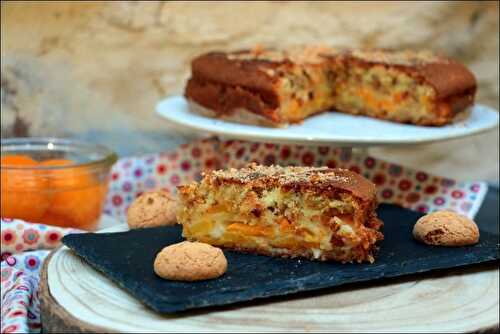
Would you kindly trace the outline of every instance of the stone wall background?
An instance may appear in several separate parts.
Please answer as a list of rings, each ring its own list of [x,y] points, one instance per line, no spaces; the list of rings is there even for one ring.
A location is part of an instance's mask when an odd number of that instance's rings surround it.
[[[465,62],[477,76],[479,83],[478,102],[499,108],[499,2],[344,2],[296,2],[292,1],[268,2],[152,2],[2,2],[1,7],[1,119],[2,137],[17,135],[56,135],[81,134],[98,131],[104,133],[139,133],[135,139],[144,152],[167,148],[166,144],[158,145],[158,139],[152,141],[151,136],[172,144],[186,139],[186,134],[179,134],[167,127],[153,112],[155,103],[164,96],[181,93],[189,73],[189,62],[196,54],[215,49],[228,50],[252,46],[257,43],[279,47],[307,43],[324,43],[342,47],[370,47],[425,48],[442,52]],[[498,180],[498,130],[470,138],[443,143],[396,148],[370,148],[373,155],[433,172],[463,179],[472,177]],[[119,136],[111,140],[124,139]]]

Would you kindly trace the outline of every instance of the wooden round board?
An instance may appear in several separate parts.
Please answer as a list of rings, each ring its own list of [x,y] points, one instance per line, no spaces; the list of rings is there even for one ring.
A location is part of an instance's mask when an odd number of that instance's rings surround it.
[[[179,315],[163,315],[153,312],[83,261],[64,245],[53,252],[47,260],[42,271],[40,296],[41,300],[42,323],[44,332],[84,331],[89,332],[200,332],[274,331],[285,332],[323,331],[334,332],[415,332],[419,331],[434,332],[450,331],[455,332],[489,331],[497,332],[499,324],[499,269],[497,263],[458,269],[443,273],[414,276],[377,283],[360,284],[285,297],[274,298],[234,305],[190,312]],[[126,226],[114,226],[106,231],[124,231]]]

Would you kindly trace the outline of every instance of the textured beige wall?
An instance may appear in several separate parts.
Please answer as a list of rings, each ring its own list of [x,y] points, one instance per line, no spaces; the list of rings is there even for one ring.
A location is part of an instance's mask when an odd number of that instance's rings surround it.
[[[153,113],[154,105],[162,96],[181,93],[189,71],[189,61],[195,54],[214,49],[233,49],[260,44],[278,46],[306,43],[324,43],[340,46],[361,46],[427,48],[443,52],[467,63],[479,79],[478,101],[498,108],[499,35],[498,2],[366,2],[281,2],[228,3],[192,2],[159,2],[13,3],[2,2],[1,30],[2,52],[2,136],[11,134],[18,118],[17,130],[27,130],[32,135],[80,131],[90,128],[102,129],[133,126],[144,131],[163,130],[163,125]],[[472,139],[400,149],[372,149],[373,154],[411,165],[421,166],[431,171],[463,178],[469,177],[473,168],[475,177],[498,179],[498,130]]]

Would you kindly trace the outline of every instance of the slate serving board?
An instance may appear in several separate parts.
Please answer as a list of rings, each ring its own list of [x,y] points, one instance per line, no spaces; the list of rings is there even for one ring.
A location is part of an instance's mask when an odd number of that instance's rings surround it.
[[[180,226],[164,227],[117,233],[92,233],[67,235],[62,242],[74,251],[91,265],[154,310],[161,313],[174,313],[191,309],[228,304],[260,298],[282,295],[364,281],[369,281],[468,265],[491,261],[496,261],[500,258],[498,229],[491,226],[498,226],[498,201],[495,212],[478,212],[478,222],[481,232],[480,244],[471,247],[451,248],[426,246],[413,240],[411,232],[414,223],[422,214],[392,205],[381,205],[378,210],[379,217],[385,222],[384,231],[385,239],[374,264],[351,264],[325,263],[305,260],[276,258],[225,251],[228,262],[228,271],[223,277],[214,280],[190,283],[166,281],[156,276],[153,271],[153,263],[155,256],[163,247],[182,240]]]

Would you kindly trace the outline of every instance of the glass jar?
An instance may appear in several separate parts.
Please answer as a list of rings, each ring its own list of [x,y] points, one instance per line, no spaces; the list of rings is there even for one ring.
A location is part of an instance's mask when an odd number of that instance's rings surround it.
[[[22,219],[29,222],[76,228],[87,230],[93,230],[97,228],[106,196],[111,166],[116,162],[117,158],[116,154],[106,147],[71,139],[43,138],[14,138],[1,140],[1,217]]]

